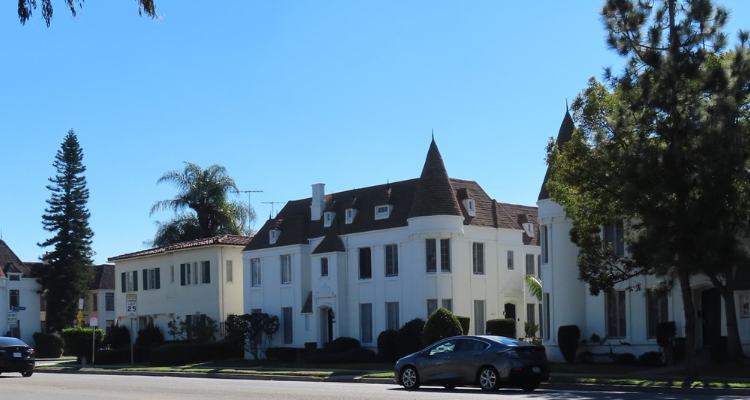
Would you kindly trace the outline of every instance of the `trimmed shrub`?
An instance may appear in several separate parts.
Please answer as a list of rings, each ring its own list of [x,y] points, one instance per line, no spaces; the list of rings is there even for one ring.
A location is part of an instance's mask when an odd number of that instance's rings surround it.
[[[396,339],[397,353],[397,358],[400,358],[418,351],[424,347],[422,344],[422,333],[426,322],[420,318],[416,318],[409,321],[401,327],[398,331]]]
[[[458,320],[453,313],[446,309],[447,308],[440,307],[430,316],[425,324],[422,334],[422,342],[425,347],[444,338],[455,336],[462,335],[463,330]]]
[[[512,338],[516,338],[516,324],[514,319],[491,319],[486,322],[486,330],[487,334],[497,335]]]
[[[638,364],[643,366],[654,367],[659,367],[663,365],[662,357],[661,353],[654,351],[650,351],[652,352],[647,352],[638,357]]]
[[[295,362],[297,358],[297,348],[287,347],[272,347],[267,349],[266,354],[266,359],[270,361],[291,362]]]
[[[380,333],[377,339],[378,357],[381,361],[390,362],[396,361],[398,358],[397,353],[397,349],[396,340],[398,333],[397,331],[390,329],[392,330],[386,330]]]
[[[158,345],[164,342],[164,338],[160,329],[156,326],[152,326],[140,330],[136,339],[135,344],[141,346],[149,346]]]
[[[92,336],[95,335],[97,347],[100,345],[104,335],[104,331],[100,329],[84,328],[65,328],[62,332],[62,338],[64,342],[64,353],[67,355],[75,356],[79,364],[85,356],[86,360],[91,360],[92,350]]]
[[[614,363],[620,365],[635,365],[637,362],[636,356],[634,354],[630,353],[618,353],[620,354],[615,354],[614,359]]]
[[[324,351],[328,353],[342,353],[346,352],[350,350],[356,349],[361,347],[359,340],[349,337],[338,337],[332,341]]]
[[[233,343],[224,341],[220,342],[179,343],[171,343],[152,348],[150,355],[150,364],[153,366],[161,366],[182,365],[208,361],[229,359],[242,357],[242,353]]]
[[[368,363],[377,361],[377,355],[371,350],[359,347],[361,348],[352,349],[342,352],[333,353],[322,350],[309,354],[305,361],[309,363],[334,364],[345,364]]]
[[[657,345],[661,348],[664,353],[668,349],[672,349],[674,345],[674,341],[676,334],[676,323],[672,321],[671,321],[657,323],[656,332]]]
[[[468,335],[470,327],[470,323],[471,319],[470,317],[458,316],[456,316],[462,328],[463,333],[461,334],[466,335]]]
[[[567,363],[573,363],[574,361],[580,337],[580,329],[575,325],[565,325],[558,328],[558,343],[560,351]]]
[[[588,351],[584,351],[579,354],[578,355],[578,361],[583,364],[589,364],[593,363],[593,357],[594,357],[592,352],[587,350]]]
[[[129,347],[131,340],[130,334],[127,328],[123,325],[118,325],[110,328],[109,333],[105,336],[102,345],[115,349],[126,346]]]
[[[95,354],[95,363],[99,365],[108,364],[129,364],[131,361],[131,354],[130,345],[115,349],[98,349]],[[151,347],[135,346],[133,348],[133,361],[137,363],[148,362],[150,359]]]
[[[37,332],[33,334],[35,355],[38,358],[60,358],[63,352],[63,340],[59,337],[53,334]]]

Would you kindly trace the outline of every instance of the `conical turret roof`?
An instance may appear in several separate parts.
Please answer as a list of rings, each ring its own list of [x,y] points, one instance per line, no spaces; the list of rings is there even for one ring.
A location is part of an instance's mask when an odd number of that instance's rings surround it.
[[[560,127],[557,137],[557,144],[558,148],[565,143],[569,141],[572,137],[573,133],[575,129],[575,125],[573,120],[567,108],[565,115]],[[549,166],[548,168],[543,181],[538,200],[549,199],[549,194],[546,185],[549,179],[550,173]]]
[[[443,159],[433,138],[430,146],[409,214],[409,218],[425,216],[440,215],[449,215],[462,216],[457,199],[444,165]]]

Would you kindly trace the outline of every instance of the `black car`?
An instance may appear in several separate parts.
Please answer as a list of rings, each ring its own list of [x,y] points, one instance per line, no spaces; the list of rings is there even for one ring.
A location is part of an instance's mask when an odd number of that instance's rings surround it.
[[[31,377],[34,371],[35,363],[34,349],[19,339],[12,337],[0,337],[0,373],[5,372],[20,372],[23,377]]]
[[[487,336],[459,336],[443,339],[418,352],[412,354],[397,361],[394,372],[394,381],[408,389],[416,389],[421,385],[440,385],[450,389],[464,385],[476,385],[486,391],[498,390],[500,386],[520,387],[525,391],[534,391],[540,383],[549,379],[549,364],[544,347],[505,337],[485,335]]]

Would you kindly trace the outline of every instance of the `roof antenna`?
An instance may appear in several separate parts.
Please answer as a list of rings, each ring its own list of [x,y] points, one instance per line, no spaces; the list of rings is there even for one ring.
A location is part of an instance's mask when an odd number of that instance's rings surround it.
[[[566,112],[569,112],[568,100],[566,97]]]
[[[434,142],[434,128],[432,128],[432,139]]]

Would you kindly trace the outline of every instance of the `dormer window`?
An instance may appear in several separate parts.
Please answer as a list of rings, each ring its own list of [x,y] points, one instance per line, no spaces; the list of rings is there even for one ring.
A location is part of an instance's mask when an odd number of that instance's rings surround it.
[[[392,205],[381,205],[375,207],[375,220],[380,220],[389,218],[391,210],[392,210]]]
[[[475,200],[473,199],[463,199],[462,202],[469,216],[474,217],[476,216],[476,207]]]
[[[334,218],[335,218],[335,212],[334,212],[329,211],[324,213],[324,227],[330,227]]]
[[[8,277],[10,281],[20,281],[21,275],[21,274],[14,273],[10,273]]]
[[[345,212],[345,223],[347,224],[351,224],[356,216],[357,210],[353,208],[347,208]]]
[[[274,244],[276,243],[280,234],[280,230],[276,229],[273,229],[269,231],[269,243],[273,245]]]

